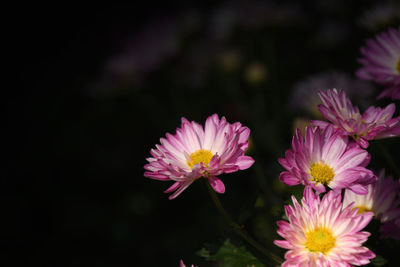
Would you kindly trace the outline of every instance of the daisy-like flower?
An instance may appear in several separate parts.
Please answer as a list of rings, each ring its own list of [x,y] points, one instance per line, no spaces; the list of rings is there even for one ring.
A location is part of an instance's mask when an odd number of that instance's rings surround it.
[[[285,153],[285,158],[280,158],[279,162],[287,171],[280,173],[280,180],[287,185],[296,185],[301,183],[306,186],[310,186],[318,192],[326,192],[326,186],[338,192],[344,188],[348,188],[358,194],[367,194],[367,185],[376,181],[376,177],[373,172],[364,167],[369,163],[370,157],[367,151],[361,148],[355,142],[349,142],[348,137],[335,132],[332,126],[328,126],[323,129],[316,127],[306,127],[304,139],[298,128],[292,140],[292,149],[288,149]]]
[[[338,92],[335,88],[334,90],[321,91],[318,93],[323,103],[318,107],[323,116],[329,121],[334,124],[334,127],[340,131],[344,135],[348,135],[354,138],[357,143],[364,148],[368,148],[369,144],[368,140],[379,139],[398,136],[400,135],[400,116],[393,118],[393,115],[395,111],[395,106],[393,103],[382,109],[382,108],[371,106],[362,114],[360,112],[358,108],[353,106],[350,100],[346,97],[346,93],[342,90]],[[329,122],[317,121],[311,121],[311,124],[323,128],[328,126]]]
[[[364,66],[355,73],[360,79],[373,80],[377,83],[388,87],[377,98],[386,97],[390,97],[394,99],[400,99],[400,29],[390,28],[389,31],[378,34],[375,39],[370,39],[366,41],[367,46],[361,48],[361,52],[364,57],[357,60]]]
[[[333,191],[328,192],[321,200],[317,193],[315,195],[310,187],[305,187],[303,198],[300,205],[294,196],[292,196],[293,206],[285,206],[285,211],[289,221],[277,221],[278,228],[277,233],[285,240],[274,240],[275,245],[289,250],[285,255],[285,261],[281,267],[296,266],[342,266],[363,265],[368,264],[370,259],[375,257],[374,253],[362,245],[371,234],[361,230],[369,223],[373,215],[372,211],[361,214],[357,214],[357,210],[352,210],[352,204],[346,206],[341,204],[341,195]]]
[[[200,177],[205,177],[216,192],[220,193],[224,193],[225,187],[222,181],[216,177],[223,173],[229,173],[249,168],[254,162],[253,158],[243,155],[248,147],[248,140],[250,132],[249,128],[243,126],[238,122],[231,124],[226,121],[225,117],[219,118],[217,113],[207,118],[204,129],[201,125],[193,121],[189,122],[187,119],[183,118],[181,128],[178,128],[175,135],[167,133],[165,138],[160,139],[161,145],[156,145],[156,149],[152,149],[150,153],[152,157],[147,158],[148,164],[145,165],[146,172],[144,174],[146,177],[163,181],[176,181],[173,185],[164,192],[169,193],[175,191],[168,199],[174,199],[192,183]]]
[[[392,177],[385,177],[384,171],[380,171],[377,182],[373,184],[368,185],[368,194],[364,195],[358,195],[348,190],[345,190],[343,205],[348,205],[353,202],[354,206],[354,209],[357,209],[359,214],[370,211],[374,213],[374,218],[381,221],[383,224],[381,228],[381,232],[388,228],[392,229],[391,233],[399,235],[400,233],[400,224],[396,230],[396,220],[400,220],[400,200],[399,196],[400,182],[392,179]]]

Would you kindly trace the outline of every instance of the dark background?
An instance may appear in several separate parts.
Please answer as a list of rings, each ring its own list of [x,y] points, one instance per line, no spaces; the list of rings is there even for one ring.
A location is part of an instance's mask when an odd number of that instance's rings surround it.
[[[301,192],[301,188],[286,188],[278,180],[281,169],[277,160],[290,145],[294,119],[299,116],[313,118],[305,112],[291,109],[289,102],[295,84],[313,74],[325,71],[340,70],[352,77],[358,67],[359,47],[378,32],[399,23],[395,19],[372,31],[361,27],[355,19],[374,6],[374,1],[305,1],[301,3],[286,1],[241,1],[210,3],[199,1],[188,4],[164,4],[148,1],[144,3],[95,6],[63,5],[38,5],[15,7],[9,10],[5,43],[11,47],[3,50],[10,63],[4,64],[10,73],[11,83],[3,84],[5,96],[4,154],[6,158],[1,189],[4,231],[1,241],[3,266],[14,266],[30,263],[42,266],[177,266],[182,257],[187,264],[212,265],[194,254],[204,246],[213,251],[228,237],[239,245],[244,244],[227,230],[201,182],[194,183],[175,200],[169,201],[163,191],[171,184],[148,179],[142,176],[149,152],[167,132],[174,133],[182,117],[202,123],[213,113],[226,116],[229,122],[240,121],[252,130],[250,154],[257,161],[251,169],[223,176],[227,191],[220,197],[235,220],[244,223],[255,238],[281,255],[285,252],[273,246],[271,241],[277,238],[275,222],[283,215],[282,205],[293,192]],[[385,156],[398,160],[398,138],[374,143],[369,150],[375,159],[371,164],[376,169],[384,167],[394,176],[398,170]],[[374,99],[380,87],[369,100],[376,105],[386,105],[392,101]],[[393,256],[394,247],[380,252],[386,258]],[[264,78],[249,75],[253,66]],[[381,247],[393,241],[378,241]],[[127,66],[117,65],[121,57]]]

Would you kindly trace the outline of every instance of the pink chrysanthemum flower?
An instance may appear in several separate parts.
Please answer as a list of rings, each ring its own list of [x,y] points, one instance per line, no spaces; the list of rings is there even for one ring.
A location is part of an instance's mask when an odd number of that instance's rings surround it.
[[[175,135],[167,133],[165,138],[160,139],[161,145],[156,145],[156,149],[152,149],[150,153],[152,157],[147,158],[148,164],[144,166],[147,171],[143,174],[149,178],[164,181],[174,180],[176,182],[164,192],[168,193],[175,191],[168,199],[173,199],[176,197],[198,178],[203,177],[207,178],[210,184],[217,193],[224,193],[225,187],[222,181],[215,176],[225,173],[229,173],[249,168],[254,162],[253,158],[243,155],[248,147],[248,141],[250,130],[246,127],[244,127],[238,122],[231,124],[226,121],[225,117],[219,118],[217,113],[207,118],[204,129],[201,125],[193,121],[191,122],[182,117],[182,127],[178,128]]]
[[[391,232],[395,236],[400,234],[400,224],[396,230],[396,220],[400,220],[400,200],[399,196],[400,182],[392,179],[392,177],[385,177],[384,171],[381,171],[378,177],[378,181],[376,183],[368,185],[368,194],[364,195],[358,195],[348,190],[345,190],[343,205],[348,205],[353,202],[355,210],[357,208],[359,214],[370,211],[373,212],[375,219],[380,220],[383,224],[381,230],[381,232],[390,226]]]
[[[372,212],[368,212],[361,214],[357,214],[357,211],[352,209],[352,205],[346,206],[342,205],[341,200],[341,194],[338,194],[333,191],[328,192],[321,200],[317,193],[316,195],[309,186],[304,189],[304,195],[300,205],[294,196],[292,196],[293,206],[285,206],[285,211],[289,221],[277,221],[278,228],[277,233],[285,240],[274,240],[275,245],[289,250],[285,255],[285,261],[281,267],[296,266],[340,266],[363,265],[368,264],[370,259],[375,257],[374,253],[362,245],[371,234],[361,230],[369,223],[373,216]]]
[[[287,185],[294,185],[301,184],[312,187],[319,192],[326,192],[326,186],[338,192],[345,187],[359,194],[366,194],[367,190],[366,185],[375,182],[377,178],[371,171],[364,167],[369,163],[370,157],[367,151],[361,148],[355,142],[349,142],[348,137],[341,135],[334,131],[333,126],[329,126],[324,129],[317,127],[307,127],[304,139],[298,128],[292,140],[292,149],[288,149],[285,153],[285,158],[280,158],[279,162],[287,171],[280,173],[280,180]]]
[[[323,116],[329,121],[339,130],[341,134],[351,136],[358,144],[364,148],[369,146],[368,140],[379,139],[398,136],[400,135],[400,117],[392,118],[395,111],[395,106],[393,103],[382,109],[382,108],[371,106],[362,114],[360,112],[358,108],[353,106],[350,100],[347,98],[344,90],[337,91],[336,88],[332,90],[322,91],[318,92],[323,103],[318,107]],[[327,127],[329,123],[322,121],[311,121],[312,126],[318,126],[322,128]]]
[[[370,39],[366,41],[367,46],[361,48],[361,52],[364,57],[358,60],[364,66],[355,73],[360,79],[373,80],[379,84],[387,86],[389,87],[381,93],[377,98],[386,97],[390,97],[394,99],[400,99],[400,28],[398,29],[390,28],[389,31],[378,34],[375,39]]]

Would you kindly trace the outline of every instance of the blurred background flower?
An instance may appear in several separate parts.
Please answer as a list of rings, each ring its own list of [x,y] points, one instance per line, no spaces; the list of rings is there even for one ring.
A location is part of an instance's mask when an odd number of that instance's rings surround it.
[[[291,94],[290,103],[290,107],[295,111],[300,111],[314,118],[320,118],[322,116],[318,109],[318,105],[322,103],[317,91],[331,89],[343,89],[350,99],[362,107],[367,107],[371,102],[371,97],[374,92],[374,88],[372,84],[368,82],[354,78],[343,72],[339,71],[328,71],[326,72],[320,73],[310,76],[303,81],[296,83]]]
[[[385,171],[381,170],[378,175],[378,180],[376,183],[368,185],[368,194],[364,195],[358,195],[348,190],[345,190],[343,201],[343,207],[353,203],[353,207],[358,209],[358,214],[361,214],[365,212],[372,211],[374,215],[374,219],[379,220],[382,224],[379,231],[383,232],[382,236],[386,238],[399,238],[400,232],[400,227],[397,226],[395,222],[400,219],[400,206],[399,191],[400,183],[389,176],[385,177]],[[388,229],[392,229],[389,233]]]
[[[392,25],[396,25],[400,24],[400,6],[399,2],[393,1],[380,1],[379,3],[373,6],[368,8],[361,14],[357,20],[357,24],[361,27],[370,31],[374,32],[378,32],[386,29]]]
[[[377,98],[388,97],[395,99],[400,100],[400,25],[396,28],[389,28],[387,31],[381,32],[373,38],[366,40],[366,45],[360,48],[360,50],[363,57],[358,59],[358,62],[362,64],[362,67],[355,72],[356,76],[362,79],[371,80],[383,86],[387,87]]]

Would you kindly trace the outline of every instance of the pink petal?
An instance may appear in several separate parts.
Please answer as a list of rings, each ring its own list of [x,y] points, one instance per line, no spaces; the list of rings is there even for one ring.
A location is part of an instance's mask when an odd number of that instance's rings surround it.
[[[248,156],[241,156],[237,158],[236,165],[238,165],[240,170],[243,170],[248,168],[252,166],[254,162],[254,159]]]
[[[168,193],[172,192],[176,190],[181,186],[182,182],[175,182],[174,184],[164,191],[164,193]]]
[[[298,185],[300,183],[300,179],[292,175],[290,172],[286,171],[280,174],[280,181],[284,183],[284,184],[291,185]]]
[[[173,194],[169,196],[169,200],[171,200],[175,198],[181,194],[194,180],[192,180],[182,183],[181,184],[181,185]]]
[[[223,194],[225,192],[225,188],[224,184],[219,178],[215,177],[211,177],[210,179],[209,177],[209,182],[210,184],[217,193]]]
[[[360,184],[354,184],[349,187],[350,190],[357,194],[366,195],[368,193],[368,189],[364,186]]]

